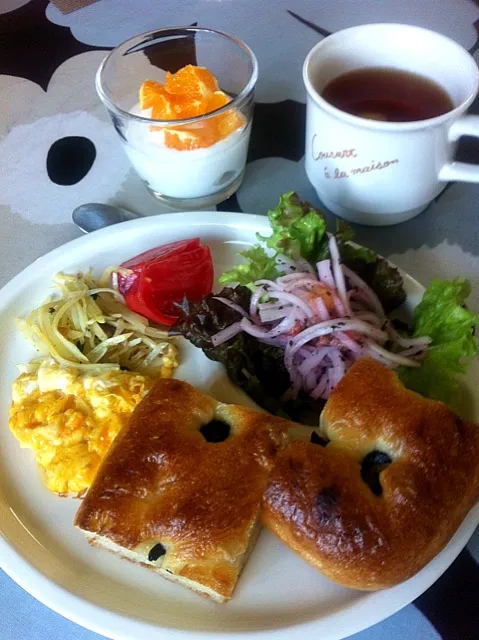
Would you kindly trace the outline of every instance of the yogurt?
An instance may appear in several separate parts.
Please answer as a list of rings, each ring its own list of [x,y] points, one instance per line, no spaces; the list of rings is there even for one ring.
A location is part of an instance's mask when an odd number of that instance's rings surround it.
[[[124,138],[125,148],[132,164],[140,176],[156,194],[170,198],[185,199],[202,198],[223,190],[240,178],[245,168],[251,127],[249,122],[228,136],[209,147],[192,150],[178,150],[165,146],[163,131],[159,130],[152,131],[145,122],[131,122]],[[136,115],[151,116],[151,110],[143,110],[137,105],[130,112]]]

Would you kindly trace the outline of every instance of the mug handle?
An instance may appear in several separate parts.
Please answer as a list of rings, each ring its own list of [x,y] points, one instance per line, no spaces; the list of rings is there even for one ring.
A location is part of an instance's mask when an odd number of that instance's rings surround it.
[[[462,162],[454,161],[443,166],[439,173],[439,180],[447,182],[452,181],[459,181],[475,183],[479,183],[479,165],[475,165]],[[448,137],[451,142],[456,142],[461,137],[466,135],[479,138],[479,116],[471,115],[462,118],[455,122],[449,130]]]

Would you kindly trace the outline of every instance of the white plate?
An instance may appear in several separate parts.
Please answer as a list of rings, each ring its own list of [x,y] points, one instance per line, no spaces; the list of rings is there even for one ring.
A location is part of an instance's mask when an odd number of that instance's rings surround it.
[[[406,583],[382,592],[366,593],[339,587],[322,576],[264,530],[242,576],[232,601],[226,605],[217,605],[161,578],[153,573],[90,546],[72,524],[79,501],[57,497],[46,491],[30,451],[20,449],[8,428],[8,409],[11,399],[11,382],[18,373],[13,365],[29,360],[34,354],[15,330],[14,318],[25,314],[44,299],[48,292],[51,277],[56,271],[75,272],[90,266],[100,271],[106,266],[116,264],[147,249],[175,240],[198,236],[211,247],[217,276],[227,267],[236,262],[236,252],[255,242],[255,233],[267,231],[265,217],[240,214],[199,212],[173,214],[124,223],[75,240],[39,259],[10,282],[0,293],[0,400],[1,418],[0,478],[0,563],[6,572],[28,592],[55,611],[93,631],[120,640],[158,640],[227,633],[229,639],[258,637],[276,640],[306,638],[339,639],[368,627],[392,614],[422,593],[445,571],[465,545],[479,521],[479,507],[471,511],[447,547],[422,571]],[[178,375],[221,400],[253,404],[228,382],[221,366],[206,359],[201,352],[185,343]],[[420,300],[424,288],[406,275],[405,283],[410,309]],[[479,375],[477,369],[468,376],[471,389],[478,385]],[[475,398],[474,415],[479,419],[479,408]]]

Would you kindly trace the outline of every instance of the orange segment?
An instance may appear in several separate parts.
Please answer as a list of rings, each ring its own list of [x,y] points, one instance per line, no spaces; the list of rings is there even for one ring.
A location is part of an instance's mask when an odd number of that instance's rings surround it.
[[[215,119],[218,132],[220,139],[228,136],[235,131],[244,125],[245,121],[243,116],[235,110],[231,109],[225,113],[217,116]]]
[[[210,112],[220,108],[227,104],[232,100],[223,92],[219,90],[213,93],[208,99],[207,106],[208,107],[206,112]]]
[[[214,144],[219,140],[217,132],[214,127],[190,128],[184,127],[182,128],[164,128],[164,138],[166,146],[181,151],[188,151],[202,148],[206,148]]]
[[[140,108],[145,109],[152,108],[152,118],[170,120],[194,117],[202,115],[208,110],[205,101],[198,99],[193,99],[188,96],[180,94],[171,94],[167,92],[161,84],[151,81],[146,81],[142,86],[140,90]]]
[[[187,118],[194,117],[205,114],[204,102],[199,99],[191,99],[190,97],[181,95],[171,95],[172,99],[178,100],[180,104],[181,102],[181,107],[179,111],[179,118]]]
[[[178,115],[177,115],[179,108],[178,106],[164,90],[162,90],[162,93],[157,95],[156,100],[152,107],[152,119],[171,120],[178,119]]]
[[[218,131],[219,137],[221,139],[229,135],[244,124],[244,119],[242,115],[235,110],[231,109],[223,114],[217,116],[213,118]],[[231,102],[231,99],[221,91],[216,91],[209,100],[208,111],[213,111],[222,107]]]
[[[190,101],[187,97],[179,95],[174,96],[165,92],[163,96],[159,97],[152,110],[152,118],[166,120],[176,120],[198,116],[204,113],[203,104],[199,101]]]
[[[214,76],[204,67],[188,65],[173,74],[167,71],[165,81],[165,88],[169,93],[187,95],[194,99],[202,99],[207,98],[210,94],[218,89],[218,85]]]
[[[188,116],[184,116],[183,113],[189,106],[190,101],[183,96],[173,96],[165,91],[163,90],[162,95],[158,97],[157,101],[153,107],[152,112],[152,117],[155,119],[172,120],[177,120]]]
[[[140,87],[139,96],[139,100],[141,109],[147,109],[153,107],[157,101],[160,94],[164,93],[163,85],[155,81],[150,80],[146,80]]]
[[[140,89],[140,105],[142,109],[152,108],[152,118],[156,120],[177,120],[194,117],[210,113],[228,104],[232,99],[219,89],[216,79],[206,68],[187,65],[174,74],[167,72],[164,85],[151,80],[144,81]],[[165,146],[179,150],[191,150],[208,147],[229,135],[245,123],[244,117],[233,108],[224,113],[208,118],[201,122],[193,125],[176,127],[159,127],[151,124],[151,130],[163,130]]]

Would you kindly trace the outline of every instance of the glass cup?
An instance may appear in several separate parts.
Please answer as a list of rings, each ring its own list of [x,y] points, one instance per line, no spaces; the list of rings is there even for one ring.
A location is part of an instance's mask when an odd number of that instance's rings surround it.
[[[256,58],[249,47],[234,37],[214,29],[195,27],[173,27],[148,32],[132,38],[113,49],[99,67],[96,77],[96,89],[110,116],[133,166],[153,196],[165,205],[178,209],[203,208],[214,205],[230,197],[239,187],[243,179],[251,130],[254,92],[258,73]],[[139,108],[139,88],[146,79],[164,84],[166,71],[173,73],[189,64],[206,67],[216,78],[220,89],[232,99],[228,104],[207,114],[180,120],[159,120],[151,118],[151,113]],[[221,138],[219,123],[232,116],[236,118],[237,129]],[[202,139],[199,149],[196,144],[178,144],[174,141],[194,138],[198,135]],[[215,131],[214,137],[208,137],[210,131]]]

